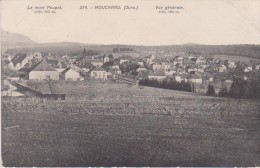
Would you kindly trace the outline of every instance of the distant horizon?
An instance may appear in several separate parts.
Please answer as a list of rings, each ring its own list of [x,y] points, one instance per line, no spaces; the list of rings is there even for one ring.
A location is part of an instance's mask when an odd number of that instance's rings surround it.
[[[88,43],[77,41],[60,41],[44,42],[38,42],[34,40],[31,39],[31,37],[29,37],[21,33],[17,32],[12,32],[7,30],[1,29],[3,31],[10,33],[19,34],[27,37],[31,40],[37,44],[43,44],[60,43],[78,43],[84,45],[114,45],[117,46],[115,45],[130,46],[145,46],[149,47],[154,46],[164,46],[181,45],[185,45],[189,46],[190,44],[190,46],[195,45],[201,45],[212,46],[216,45],[218,46],[225,45],[223,46],[230,45],[260,45],[260,43],[258,44],[239,43],[229,44],[203,44],[194,42],[190,42],[177,44],[169,44],[159,45],[161,44],[156,45],[152,45],[136,44],[115,44],[117,43],[113,44],[107,44],[103,43],[103,44],[102,43],[98,44],[92,43]]]

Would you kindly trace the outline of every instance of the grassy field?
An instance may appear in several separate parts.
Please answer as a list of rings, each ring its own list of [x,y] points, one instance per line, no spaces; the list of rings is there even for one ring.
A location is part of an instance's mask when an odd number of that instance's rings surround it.
[[[113,83],[88,82],[90,83],[81,83],[77,88],[74,83],[64,84],[71,94],[68,100],[52,102],[29,98],[8,100],[2,100],[2,159],[5,166],[255,166],[260,164],[259,160],[260,156],[259,132],[260,122],[260,101],[231,99],[208,97],[184,92],[126,85]],[[60,85],[60,91],[64,92],[65,88]]]
[[[251,58],[240,56],[224,55],[215,55],[211,57],[216,58],[224,60],[229,60],[235,62],[240,61],[250,65],[253,64],[258,64],[260,63],[260,59],[255,58]]]

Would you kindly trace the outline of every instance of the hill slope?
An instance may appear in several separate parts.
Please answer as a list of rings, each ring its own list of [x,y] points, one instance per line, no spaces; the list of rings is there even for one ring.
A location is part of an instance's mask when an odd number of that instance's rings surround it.
[[[28,37],[24,35],[18,33],[14,33],[3,30],[1,30],[1,37],[2,43],[12,44],[27,43],[37,43],[35,42]]]

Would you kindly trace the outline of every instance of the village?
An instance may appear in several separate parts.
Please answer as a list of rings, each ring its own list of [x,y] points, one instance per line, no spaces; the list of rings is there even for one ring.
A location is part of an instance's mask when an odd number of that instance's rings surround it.
[[[15,86],[13,86],[11,81],[41,81],[45,80],[68,81],[84,81],[95,80],[99,81],[116,80],[130,84],[138,84],[140,80],[146,79],[161,82],[165,80],[169,80],[181,83],[190,83],[192,86],[192,91],[199,93],[206,93],[209,84],[213,85],[217,94],[223,87],[229,88],[234,77],[240,77],[245,80],[249,80],[259,73],[260,63],[249,64],[239,61],[232,61],[228,59],[223,60],[215,57],[209,56],[196,55],[183,52],[164,53],[163,51],[159,53],[154,53],[150,51],[137,52],[130,48],[113,48],[112,52],[102,53],[92,53],[84,48],[79,54],[73,56],[68,54],[61,56],[56,56],[52,54],[44,55],[40,51],[35,51],[27,53],[17,53],[5,51],[2,55],[2,70],[3,78],[2,96],[22,96],[23,94],[18,92]]]

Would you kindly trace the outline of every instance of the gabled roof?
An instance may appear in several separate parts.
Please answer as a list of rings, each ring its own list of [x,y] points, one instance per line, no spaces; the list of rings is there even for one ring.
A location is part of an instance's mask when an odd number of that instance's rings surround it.
[[[27,54],[16,54],[14,58],[11,59],[11,63],[12,62],[14,66],[19,63],[20,63],[26,58]]]
[[[47,61],[46,59],[47,63],[55,66],[59,63],[59,61],[55,59],[47,59]]]
[[[89,62],[85,62],[76,66],[79,66],[77,67],[84,68],[88,68],[89,69],[94,68],[94,65]]]
[[[40,61],[39,59],[34,59],[36,58],[32,59],[27,63],[24,65],[25,66],[18,70],[19,71],[23,71],[27,72],[31,71],[31,69],[35,67]]]
[[[43,59],[43,60],[38,63],[29,70],[30,72],[33,71],[57,71],[47,63],[46,60]]]
[[[105,54],[101,57],[104,58],[109,58],[108,54]]]
[[[96,67],[91,70],[92,71],[106,71],[106,70],[99,66]]]
[[[76,71],[71,68],[67,68],[60,73],[63,74],[64,74],[70,70],[72,70],[76,72],[78,71]]]
[[[61,61],[54,59],[49,59],[47,60],[46,60],[48,64],[50,64],[52,67],[57,68],[67,68],[66,62],[65,64],[63,61]]]

